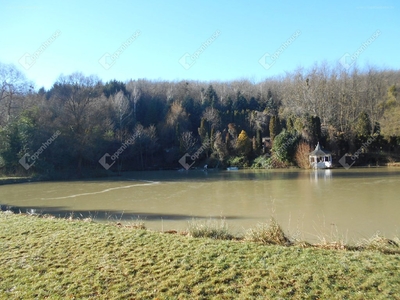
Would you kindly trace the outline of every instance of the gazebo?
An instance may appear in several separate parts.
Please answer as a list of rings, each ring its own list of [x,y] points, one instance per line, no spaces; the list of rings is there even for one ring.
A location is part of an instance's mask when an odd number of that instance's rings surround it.
[[[331,152],[322,149],[318,141],[318,143],[314,151],[312,151],[309,155],[309,160],[311,168],[316,169],[327,169],[332,168],[332,157]]]

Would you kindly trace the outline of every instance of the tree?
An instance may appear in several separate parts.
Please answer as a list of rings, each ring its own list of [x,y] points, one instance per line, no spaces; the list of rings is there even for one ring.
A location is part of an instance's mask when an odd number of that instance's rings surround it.
[[[134,81],[131,81],[127,84],[126,89],[129,94],[130,100],[132,101],[133,105],[133,113],[134,123],[136,123],[137,119],[137,105],[139,100],[141,96],[141,91],[138,86],[138,83]]]
[[[286,127],[287,125],[287,131],[292,132],[294,132],[296,130],[295,127],[295,117],[293,116],[289,116],[291,117],[287,118]]]
[[[151,154],[150,155],[152,164],[153,164],[154,156],[154,154],[157,150],[159,145],[158,144],[158,140],[156,128],[154,125],[150,125],[147,129],[146,127],[145,133],[147,137],[147,141],[145,149],[147,155]]]
[[[182,132],[180,138],[180,145],[181,151],[182,153],[189,152],[191,151],[196,144],[197,143],[197,139],[194,137],[192,132],[186,131],[184,132]]]
[[[0,168],[3,168],[4,172],[7,173],[15,174],[18,169],[19,165],[18,160],[24,155],[22,147],[21,135],[19,131],[19,127],[17,123],[13,122],[2,128],[0,128],[0,156],[1,164]]]
[[[249,111],[249,121],[250,127],[254,130],[265,130],[268,126],[269,120],[270,122],[270,117],[264,112],[255,111],[251,111],[250,113]]]
[[[354,131],[358,137],[365,137],[363,138],[370,136],[372,128],[371,122],[367,113],[366,112],[362,112],[359,116],[355,125]]]
[[[247,156],[250,152],[251,150],[252,144],[247,134],[244,130],[242,130],[237,139],[237,144],[236,149],[239,155],[243,156]]]
[[[224,143],[222,134],[218,131],[215,136],[215,139],[213,147],[215,151],[218,156],[220,162],[222,162],[226,159],[228,155],[228,151],[226,143]]]
[[[81,73],[74,73],[67,76],[61,75],[52,88],[53,105],[57,116],[60,121],[61,129],[69,140],[70,150],[78,160],[77,167],[78,174],[81,174],[83,159],[96,160],[92,156],[95,138],[96,140],[97,135],[104,133],[98,128],[102,128],[101,124],[105,118],[101,116],[107,113],[102,109],[103,103],[101,98],[102,88],[101,81],[95,76],[86,77]]]
[[[279,107],[279,103],[274,98],[271,90],[269,89],[268,88],[267,96],[267,100],[265,104],[265,111],[268,115],[272,116],[276,116],[278,115]]]
[[[188,131],[188,117],[186,112],[182,106],[179,101],[174,101],[171,106],[168,112],[164,124],[159,122],[160,137],[164,143],[164,147],[179,147],[179,141],[181,132]]]
[[[289,164],[293,162],[294,157],[296,150],[297,145],[300,139],[298,133],[292,133],[284,130],[276,136],[271,150],[272,154],[271,160],[273,166],[280,166]]]
[[[298,167],[305,169],[309,169],[310,168],[309,157],[310,152],[313,150],[308,143],[304,142],[302,142],[297,145],[295,154],[294,159]]]
[[[129,94],[128,93],[126,89],[126,85],[122,82],[114,79],[108,82],[104,85],[103,90],[104,95],[108,98],[113,95],[118,94],[116,93],[121,92],[125,95]]]
[[[112,108],[114,112],[113,121],[114,128],[113,133],[115,132],[118,140],[121,145],[128,137],[129,130],[128,126],[131,120],[132,112],[130,108],[130,104],[128,100],[123,91],[121,90],[114,95],[110,96],[111,104]],[[118,160],[118,172],[121,172],[122,168],[123,160],[121,156]]]
[[[270,137],[272,141],[274,140],[277,135],[281,132],[281,124],[280,120],[278,116],[272,116],[270,120],[269,130],[270,132]]]
[[[256,99],[255,97],[251,97],[249,103],[248,107],[250,108],[248,109],[255,111],[259,109],[259,104]]]
[[[204,94],[203,101],[203,107],[205,108],[207,107],[216,108],[219,101],[218,95],[212,85],[210,84]]]
[[[134,140],[134,144],[133,144],[135,152],[139,154],[140,168],[140,169],[144,170],[144,159],[143,155],[145,151],[146,147],[147,140],[144,127],[140,124],[136,124],[136,125],[133,132]]]
[[[202,118],[200,123],[200,127],[198,129],[198,133],[200,137],[202,143],[204,143],[205,140],[208,132],[207,124],[206,123],[206,119],[204,118]]]
[[[256,133],[256,146],[255,150],[259,151],[260,149],[261,151],[262,143],[262,137],[261,130],[257,130]]]
[[[211,129],[215,128],[214,129],[219,127],[221,120],[219,116],[219,113],[217,109],[210,107],[209,107],[204,110],[202,118],[203,118],[211,125]]]
[[[321,122],[319,117],[317,116],[311,116],[309,120],[309,128],[308,128],[310,133],[311,139],[312,144],[316,144],[320,141],[321,137]]]
[[[123,92],[124,91],[119,91],[116,95],[112,97],[112,103],[113,107],[116,117],[116,129],[120,131],[121,132],[120,137],[120,141],[123,138],[122,133],[124,131],[131,120],[130,118],[132,114],[132,112],[130,109],[130,105],[129,101]]]
[[[247,101],[243,94],[242,94],[239,90],[236,95],[236,101],[234,107],[234,109],[240,112],[241,111],[246,109],[247,107]]]
[[[370,119],[367,113],[365,112],[361,112],[356,122],[354,130],[355,136],[355,146],[357,149],[361,147],[362,143],[366,142],[370,137],[371,135],[372,127]],[[363,151],[367,150],[363,148]]]
[[[20,102],[22,101],[21,96],[28,94],[33,88],[33,83],[27,80],[24,74],[17,69],[14,65],[10,64],[4,64],[0,63],[0,125],[4,125],[5,123],[9,122],[13,114],[13,111],[17,111],[22,106]]]

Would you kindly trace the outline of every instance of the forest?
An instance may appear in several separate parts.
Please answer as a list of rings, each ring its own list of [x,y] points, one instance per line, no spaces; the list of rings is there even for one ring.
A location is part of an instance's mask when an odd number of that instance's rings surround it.
[[[59,77],[50,89],[36,89],[33,83],[14,65],[0,63],[0,173],[4,175],[39,175],[45,178],[105,175],[111,172],[141,170],[182,169],[182,158],[193,168],[202,168],[206,163],[209,168],[233,166],[259,168],[308,167],[307,154],[313,150],[318,142],[324,148],[331,151],[335,162],[344,155],[357,153],[357,165],[380,165],[399,161],[400,137],[400,104],[399,99],[400,71],[373,67],[362,68],[355,66],[347,70],[339,65],[333,66],[326,63],[317,63],[308,69],[298,68],[281,76],[269,78],[259,82],[243,79],[226,82],[176,81],[149,80],[145,79],[123,81],[115,80],[104,82],[95,75],[87,76],[79,72]]]

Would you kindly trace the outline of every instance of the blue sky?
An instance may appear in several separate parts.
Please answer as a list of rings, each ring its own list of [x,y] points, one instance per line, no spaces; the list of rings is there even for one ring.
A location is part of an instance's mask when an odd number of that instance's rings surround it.
[[[337,1],[329,3],[325,1],[157,1],[90,1],[16,1],[0,0],[0,62],[16,64],[38,87],[50,88],[59,75],[80,71],[87,75],[96,74],[105,82],[112,79],[123,80],[145,78],[155,80],[177,80],[186,79],[207,81],[212,80],[225,81],[239,79],[259,81],[269,77],[282,75],[299,67],[309,68],[316,62],[327,62],[333,65],[342,60],[349,65],[355,63],[360,67],[371,65],[385,68],[400,69],[399,41],[400,31],[400,9],[397,1]]]

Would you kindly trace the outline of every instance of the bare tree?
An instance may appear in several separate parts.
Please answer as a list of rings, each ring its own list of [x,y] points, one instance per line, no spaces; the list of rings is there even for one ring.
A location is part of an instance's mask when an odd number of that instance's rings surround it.
[[[263,130],[268,126],[270,119],[267,113],[265,112],[253,111],[249,113],[249,121],[250,125],[253,130]]]
[[[119,138],[121,142],[123,138],[127,135],[123,132],[126,132],[126,126],[129,123],[132,113],[130,109],[130,105],[129,101],[122,91],[119,91],[116,95],[112,97],[112,104],[116,115],[117,129],[119,133]]]
[[[184,153],[185,152],[190,152],[197,142],[197,139],[194,137],[192,132],[186,131],[181,133],[180,142],[181,147]]]
[[[54,85],[52,91],[55,108],[58,112],[57,114],[61,121],[62,130],[74,143],[70,145],[71,152],[75,154],[78,160],[78,174],[80,174],[83,159],[89,157],[92,153],[93,141],[95,137],[94,130],[99,127],[103,120],[100,116],[105,112],[101,109],[104,107],[101,101],[101,81],[95,76],[85,76],[81,73],[74,73],[67,76],[61,75],[58,80]]]
[[[221,120],[217,109],[211,107],[207,107],[203,113],[203,118],[207,120],[207,122],[209,122],[214,129],[219,127],[221,122]]]
[[[4,64],[0,63],[0,124],[9,122],[14,110],[15,111],[22,107],[22,96],[26,94],[33,89],[33,83],[29,82],[23,73],[18,70],[14,65],[10,64]]]
[[[129,91],[131,99],[132,103],[133,101],[133,106],[134,122],[136,122],[137,118],[137,104],[142,94],[140,88],[138,87],[138,83],[134,81],[129,81],[126,87],[127,91]]]

